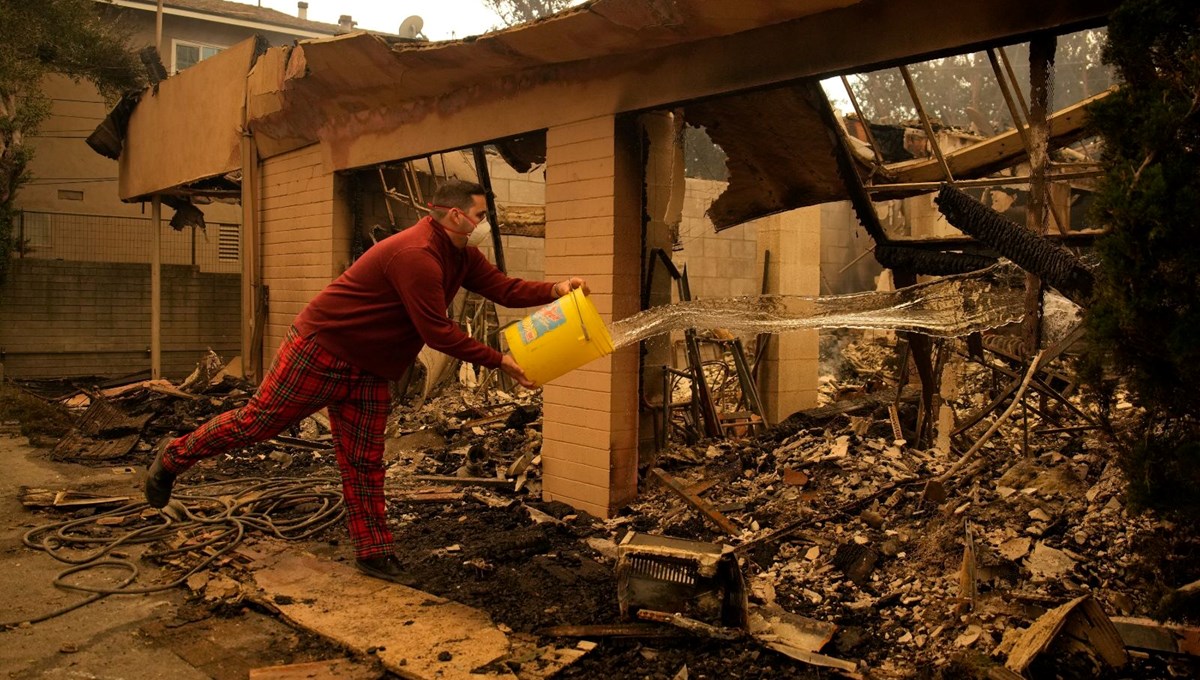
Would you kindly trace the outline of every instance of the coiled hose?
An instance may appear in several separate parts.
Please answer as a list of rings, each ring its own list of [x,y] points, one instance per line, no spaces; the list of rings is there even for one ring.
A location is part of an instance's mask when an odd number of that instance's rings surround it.
[[[109,518],[139,518],[149,506],[146,502],[133,502],[84,518],[77,518],[38,526],[25,533],[22,540],[27,547],[45,552],[53,558],[71,566],[59,573],[52,583],[60,589],[89,593],[88,597],[53,611],[23,620],[0,623],[0,630],[51,619],[113,594],[144,594],[176,588],[190,577],[237,547],[249,531],[288,540],[301,540],[317,534],[340,521],[346,511],[338,477],[285,478],[259,478],[255,477],[178,487],[170,505],[158,514],[139,520],[150,524],[123,531],[100,521]],[[179,535],[204,536],[216,527],[219,532],[199,543],[145,552],[141,559],[154,559],[189,553],[204,555],[195,565],[170,583],[141,586],[134,585],[140,573],[137,565],[117,551],[124,546],[162,542]],[[66,582],[67,577],[97,569],[123,569],[129,573],[115,588]],[[73,554],[88,550],[82,557]]]

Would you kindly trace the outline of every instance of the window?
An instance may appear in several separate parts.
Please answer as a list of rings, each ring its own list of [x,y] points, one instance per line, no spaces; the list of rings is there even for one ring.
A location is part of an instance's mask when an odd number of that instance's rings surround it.
[[[240,227],[236,224],[218,224],[218,261],[238,261],[240,250]]]
[[[223,48],[209,45],[205,45],[178,40],[173,40],[174,54],[173,74],[181,71],[220,52]]]
[[[59,200],[63,200],[82,201],[84,198],[84,192],[79,190],[69,190],[59,189],[57,193]]]

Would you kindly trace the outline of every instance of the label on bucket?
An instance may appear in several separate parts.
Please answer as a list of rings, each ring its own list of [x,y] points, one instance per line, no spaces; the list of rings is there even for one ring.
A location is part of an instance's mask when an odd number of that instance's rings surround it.
[[[566,323],[566,317],[560,300],[541,309],[519,322],[518,326],[519,333],[523,343],[527,345],[554,329]]]

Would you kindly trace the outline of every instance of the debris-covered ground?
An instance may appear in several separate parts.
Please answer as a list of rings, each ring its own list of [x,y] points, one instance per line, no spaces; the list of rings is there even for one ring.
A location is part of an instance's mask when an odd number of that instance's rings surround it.
[[[910,445],[918,419],[916,389],[898,384],[907,370],[889,340],[842,333],[825,340],[821,406],[747,438],[672,444],[645,465],[640,500],[607,521],[540,499],[540,405],[536,394],[452,387],[424,405],[398,408],[387,447],[389,508],[400,554],[417,588],[485,611],[504,630],[537,646],[571,647],[578,637],[598,644],[557,674],[559,678],[694,678],[879,677],[1011,677],[1014,658],[1028,677],[1198,677],[1197,657],[1120,641],[1131,629],[1174,641],[1170,631],[1143,617],[1161,617],[1163,602],[1188,596],[1177,589],[1200,578],[1200,535],[1189,523],[1126,511],[1111,441],[1086,419],[1091,408],[1076,395],[1065,404],[1028,394],[1024,409],[984,408],[1023,368],[989,354],[992,370],[959,356],[957,343],[943,344],[946,404],[958,424],[982,409],[986,417],[951,438],[933,426],[923,446]],[[61,385],[37,385],[41,398],[75,407],[77,427],[46,453],[50,458],[107,467],[143,467],[159,438],[185,431],[249,398],[247,386],[208,367],[182,385],[147,381],[80,393]],[[724,544],[745,581],[751,633],[727,623],[700,608],[672,626],[623,619],[619,605],[618,547],[630,532]],[[342,522],[326,523],[320,494],[336,493],[336,473],[327,422],[318,414],[291,432],[238,454],[203,462],[186,479],[187,486],[223,482],[220,491],[253,518],[267,491],[243,492],[248,478],[297,480],[309,496],[270,507],[271,528],[303,550],[343,562],[350,556]],[[185,579],[197,605],[216,610],[248,597],[262,527],[249,520],[247,538],[225,550],[218,528],[198,528],[182,538],[163,533],[139,554]],[[764,633],[753,621],[786,615],[821,633],[815,646],[801,651],[778,625]],[[30,491],[27,506],[38,524],[65,519],[59,490]],[[154,520],[139,512],[89,529],[94,535],[123,531]],[[528,672],[537,654],[501,660],[512,672]],[[1044,377],[1069,381],[1069,364],[1059,361]],[[191,545],[203,550],[156,556],[152,553]],[[70,512],[87,513],[85,496]],[[1133,411],[1119,404],[1115,422]],[[1190,640],[1176,651],[1199,652]]]

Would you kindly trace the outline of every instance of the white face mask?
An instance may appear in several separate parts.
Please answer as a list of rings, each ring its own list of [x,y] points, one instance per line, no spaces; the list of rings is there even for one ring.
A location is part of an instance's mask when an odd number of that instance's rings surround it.
[[[491,227],[486,217],[476,225],[474,229],[468,237],[467,244],[471,246],[478,247],[485,243],[490,243],[491,235]]]

